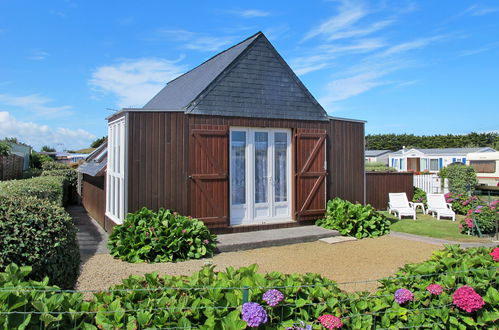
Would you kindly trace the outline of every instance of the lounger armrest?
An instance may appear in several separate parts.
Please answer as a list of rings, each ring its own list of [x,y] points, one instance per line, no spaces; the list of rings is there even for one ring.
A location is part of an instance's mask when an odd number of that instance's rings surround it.
[[[446,203],[447,207],[452,210],[452,203]]]
[[[409,202],[408,201],[410,208],[414,209],[415,207],[413,202]]]

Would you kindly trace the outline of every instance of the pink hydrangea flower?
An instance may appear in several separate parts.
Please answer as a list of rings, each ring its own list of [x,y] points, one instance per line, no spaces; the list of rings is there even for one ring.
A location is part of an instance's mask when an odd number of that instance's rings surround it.
[[[494,261],[499,262],[499,247],[496,247],[490,254],[493,258]]]
[[[465,218],[465,221],[468,228],[473,228],[474,226],[473,219],[471,218],[467,218],[469,217]]]
[[[327,329],[335,329],[340,328],[342,327],[342,323],[340,319],[340,318],[337,317],[329,314],[327,314],[320,316],[318,319],[321,324]]]
[[[456,290],[452,296],[453,298],[453,304],[459,308],[470,313],[478,310],[482,308],[485,303],[482,297],[477,293],[475,291],[472,287],[466,286],[462,286]]]
[[[440,295],[442,293],[443,289],[439,284],[431,284],[426,287],[426,289],[427,291],[434,295]]]
[[[394,295],[394,300],[399,304],[403,304],[414,299],[414,297],[413,293],[409,290],[405,288],[401,288],[396,291]]]
[[[209,241],[205,239],[203,242],[206,246],[209,242]]]
[[[186,229],[182,229],[182,233],[185,233],[187,230]]]

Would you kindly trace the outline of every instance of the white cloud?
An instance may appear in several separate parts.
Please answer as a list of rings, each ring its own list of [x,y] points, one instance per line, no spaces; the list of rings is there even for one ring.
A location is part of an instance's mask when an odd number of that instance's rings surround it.
[[[328,38],[343,30],[350,28],[352,26],[358,21],[364,17],[368,14],[367,10],[361,3],[354,1],[343,0],[340,4],[338,11],[338,13],[312,30],[305,36],[305,40],[321,35],[325,35]]]
[[[163,29],[157,30],[157,36],[151,39],[167,39],[182,42],[181,47],[186,49],[213,52],[221,50],[235,42],[238,38],[231,36],[212,36],[204,33],[200,33],[179,29],[175,30]]]
[[[72,112],[68,110],[73,107],[67,105],[61,106],[53,106],[49,105],[53,100],[49,98],[43,96],[39,94],[34,94],[23,96],[14,96],[6,94],[0,94],[0,104],[6,106],[11,106],[21,108],[28,111],[34,112],[39,115],[46,116],[56,116],[67,115]]]
[[[265,17],[270,15],[270,12],[256,9],[249,9],[245,10],[233,11],[231,12],[237,15],[246,18]]]
[[[29,56],[27,58],[31,60],[43,60],[50,55],[46,52],[42,50],[33,50]]]
[[[135,60],[125,60],[118,64],[98,67],[92,74],[90,82],[91,86],[97,90],[106,93],[112,93],[117,97],[119,106],[124,107],[133,107],[142,106],[149,100],[169,81],[175,78],[187,70],[185,65],[180,65],[178,60],[168,60],[153,58],[144,58]]]
[[[389,56],[405,52],[416,49],[423,48],[429,45],[434,42],[439,41],[445,38],[445,37],[441,35],[437,35],[432,37],[422,38],[407,42],[405,42],[392,46],[382,53],[381,52],[380,56]]]
[[[334,102],[340,101],[365,92],[379,86],[388,84],[390,82],[378,80],[387,73],[385,72],[379,72],[373,71],[371,72],[365,72],[349,77],[334,80],[327,84],[326,89],[327,95],[319,99],[320,103],[327,107],[331,107]]]
[[[52,146],[59,150],[66,149],[77,149],[87,147],[95,137],[94,135],[85,130],[81,129],[72,130],[65,128],[52,128],[46,125],[42,125],[32,122],[27,122],[19,121],[6,111],[0,111],[0,131],[2,135],[1,137],[15,137],[23,142],[33,146],[35,149],[39,150],[44,145]]]
[[[485,15],[499,11],[499,8],[495,7],[489,7],[477,4],[473,5],[472,5],[463,11],[461,15],[481,16]]]

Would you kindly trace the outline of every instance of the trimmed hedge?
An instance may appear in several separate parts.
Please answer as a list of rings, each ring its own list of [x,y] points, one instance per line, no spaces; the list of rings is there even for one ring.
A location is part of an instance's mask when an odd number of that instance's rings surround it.
[[[58,176],[44,176],[40,177],[36,177],[28,179],[18,180],[13,180],[0,182],[0,196],[16,198],[29,197],[36,197],[50,201],[60,206],[63,206],[65,201],[65,178]]]
[[[40,199],[35,197],[17,196],[13,197],[0,197],[0,238],[2,245],[0,252],[0,270],[4,269],[11,263],[32,267],[33,271],[30,276],[33,280],[40,280],[47,276],[52,280],[50,282],[63,288],[72,288],[76,282],[79,271],[80,254],[76,236],[76,228],[69,214],[62,208],[47,200]]]
[[[108,246],[113,256],[129,262],[173,262],[212,256],[216,245],[216,236],[211,234],[209,230],[202,221],[181,215],[169,210],[161,209],[156,212],[143,208],[137,212],[128,214],[123,224],[114,227],[108,241]]]

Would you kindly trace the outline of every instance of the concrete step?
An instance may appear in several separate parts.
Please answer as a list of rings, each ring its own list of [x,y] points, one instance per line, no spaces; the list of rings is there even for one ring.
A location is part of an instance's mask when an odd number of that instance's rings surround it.
[[[253,249],[265,247],[277,246],[316,241],[323,238],[338,236],[340,235],[337,231],[325,229],[314,225],[312,226],[305,226],[289,228],[268,230],[253,232],[248,232],[218,235],[218,242],[217,247],[220,252],[228,252]]]

